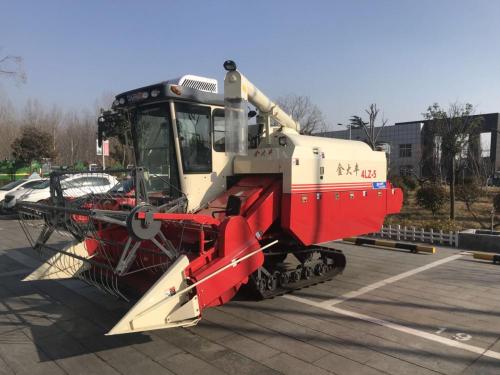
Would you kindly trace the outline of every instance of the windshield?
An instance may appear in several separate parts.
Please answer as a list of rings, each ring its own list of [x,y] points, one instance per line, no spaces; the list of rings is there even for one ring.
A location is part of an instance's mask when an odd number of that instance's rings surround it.
[[[48,188],[50,184],[50,180],[45,180],[47,181],[41,182],[41,183],[31,187],[33,189],[43,189]]]
[[[131,178],[116,184],[113,188],[108,191],[111,193],[127,193],[131,192],[134,188],[134,182],[132,178]]]
[[[145,168],[149,173],[149,178],[147,181],[147,188],[149,192],[161,192],[166,195],[173,196],[177,196],[179,191],[178,186],[178,174],[172,135],[171,130],[170,112],[168,106],[168,102],[154,105],[138,108],[133,119],[132,129],[135,135],[135,142],[137,165]]]
[[[17,187],[23,183],[27,181],[25,180],[18,180],[9,183],[0,188],[0,190],[5,191],[11,190]]]

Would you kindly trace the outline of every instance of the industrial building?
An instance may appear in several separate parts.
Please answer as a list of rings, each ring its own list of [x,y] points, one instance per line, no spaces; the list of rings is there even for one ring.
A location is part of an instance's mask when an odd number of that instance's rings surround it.
[[[431,167],[429,160],[434,162],[441,163],[441,156],[440,143],[435,134],[432,122],[425,120],[401,122],[381,128],[376,128],[376,132],[380,131],[377,141],[386,151],[388,155],[390,174],[395,175],[416,175],[420,177],[428,175]],[[500,173],[500,113],[489,113],[476,116],[482,118],[481,124],[478,130],[478,137],[481,155],[484,160],[489,160],[491,170]],[[349,129],[347,125],[347,129],[325,132],[321,134],[326,137],[366,141],[366,135],[363,129],[353,128]]]

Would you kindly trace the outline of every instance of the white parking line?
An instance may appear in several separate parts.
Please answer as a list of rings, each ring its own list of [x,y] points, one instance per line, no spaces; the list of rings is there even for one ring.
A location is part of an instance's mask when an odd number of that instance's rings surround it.
[[[320,303],[320,305],[333,306],[341,303],[345,301],[362,295],[384,286],[398,281],[411,276],[430,269],[455,260],[461,258],[464,254],[461,253],[456,255],[450,256],[417,268],[400,274],[383,280],[372,284],[351,292],[349,292],[339,297],[332,299],[326,300]]]
[[[311,306],[330,311],[335,313],[354,318],[382,326],[391,329],[432,341],[440,343],[448,346],[457,348],[482,355],[492,358],[500,360],[500,353],[498,352],[467,344],[433,334],[408,327],[395,323],[347,310],[332,306],[325,305],[319,302],[313,301],[292,295],[285,295],[282,297],[291,300]]]

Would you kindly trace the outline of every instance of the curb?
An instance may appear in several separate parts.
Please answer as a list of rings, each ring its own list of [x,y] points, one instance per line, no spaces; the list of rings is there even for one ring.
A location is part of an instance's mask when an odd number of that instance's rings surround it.
[[[435,247],[422,245],[413,244],[398,242],[384,240],[372,239],[357,237],[353,237],[349,238],[344,238],[343,241],[353,243],[357,245],[372,245],[393,248],[408,250],[413,253],[417,253],[422,252],[434,254],[436,251]]]
[[[491,261],[492,261],[493,264],[500,264],[500,254],[488,253],[474,252],[473,254],[473,258],[476,259]]]

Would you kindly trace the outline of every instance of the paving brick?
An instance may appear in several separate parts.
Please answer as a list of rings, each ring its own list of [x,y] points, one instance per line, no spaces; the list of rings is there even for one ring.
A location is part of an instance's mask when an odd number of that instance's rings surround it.
[[[498,359],[494,359],[487,357],[481,357],[469,367],[463,371],[462,375],[498,375],[500,372],[500,364]]]
[[[157,362],[148,357],[137,350],[132,346],[125,345],[120,347],[112,347],[106,350],[96,350],[95,354],[101,359],[118,371],[123,374],[172,374],[172,372],[168,370]]]
[[[66,320],[54,320],[53,323],[58,329],[65,332],[78,339],[87,337],[92,336],[103,336],[107,331],[101,327],[88,320],[84,318],[76,317],[78,318]]]
[[[196,374],[211,375],[215,375],[224,374],[224,372],[216,367],[212,365],[208,362],[198,358],[191,354],[187,353],[180,353],[175,355],[164,358],[159,359],[158,362],[166,368],[178,375],[191,375]]]
[[[275,335],[275,332],[253,323],[243,320],[217,309],[208,309],[204,314],[204,319],[205,319],[218,324],[242,335],[261,342]]]
[[[150,340],[144,340],[143,342],[132,344],[133,347],[150,358],[156,361],[160,360],[163,358],[172,356],[178,354],[186,352],[178,347],[160,338],[154,334],[149,334]]]
[[[331,373],[331,372],[323,369],[310,363],[303,361],[288,355],[289,354],[282,353],[267,359],[262,362],[277,371],[284,373],[284,374],[295,375],[311,374],[318,375],[325,375]]]
[[[338,374],[358,374],[375,375],[379,375],[383,374],[383,373],[371,367],[362,364],[341,356],[334,354],[330,354],[314,362],[314,366],[315,365],[324,369],[331,372]]]
[[[62,368],[66,371],[72,374],[82,374],[86,375],[91,374],[118,374],[118,372],[109,365],[87,349],[67,334],[60,334],[47,338],[43,338],[37,342],[37,346],[43,349],[44,352]]]
[[[218,339],[218,343],[227,347],[249,358],[251,358],[257,361],[261,361],[267,358],[277,355],[280,351],[276,350],[265,344],[251,339],[244,336],[237,334],[233,334],[235,335],[225,337],[219,340]]]
[[[209,361],[216,359],[218,357],[223,355],[228,352],[228,349],[223,346],[210,341],[200,336],[198,336],[183,328],[175,328],[173,329],[157,331],[157,335],[168,342],[194,355],[199,358]]]
[[[425,367],[412,363],[402,360],[398,358],[387,355],[372,356],[365,364],[372,367],[384,372],[396,375],[404,374],[433,375],[440,373],[452,374],[459,373],[455,369],[448,369],[448,371],[441,372],[435,371]]]
[[[268,345],[282,352],[286,353],[295,357],[303,360],[307,362],[313,362],[323,357],[329,353],[322,349],[304,342],[288,337],[281,335],[276,335],[275,337],[265,340],[264,344]]]
[[[240,375],[255,375],[259,374],[273,375],[278,374],[278,372],[260,363],[248,358],[247,357],[232,351],[229,351],[210,362],[215,366],[229,374]]]
[[[15,374],[14,372],[0,356],[0,375],[10,375]]]
[[[218,324],[209,321],[204,319],[202,319],[196,326],[187,328],[192,333],[206,338],[210,340],[216,341],[222,338],[232,335],[233,333],[231,330]]]
[[[1,336],[0,353],[0,357],[6,362],[8,367],[13,370],[14,373],[19,374],[64,374],[65,372],[43,352],[30,340],[25,335],[24,340],[19,338],[15,340],[10,339],[7,337]]]

